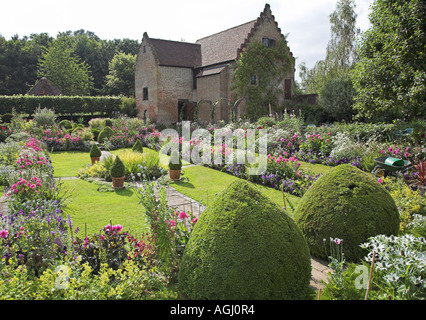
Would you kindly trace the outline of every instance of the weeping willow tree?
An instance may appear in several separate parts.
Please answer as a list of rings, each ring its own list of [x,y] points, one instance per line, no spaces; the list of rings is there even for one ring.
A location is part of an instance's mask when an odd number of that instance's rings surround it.
[[[277,107],[278,95],[283,94],[283,88],[282,84],[286,76],[294,68],[294,61],[284,38],[276,42],[275,46],[269,47],[260,42],[252,42],[242,54],[236,65],[233,80],[232,90],[234,88],[236,95],[236,99],[245,99],[248,110],[248,117],[251,119],[256,119],[261,115],[267,114],[268,106]]]

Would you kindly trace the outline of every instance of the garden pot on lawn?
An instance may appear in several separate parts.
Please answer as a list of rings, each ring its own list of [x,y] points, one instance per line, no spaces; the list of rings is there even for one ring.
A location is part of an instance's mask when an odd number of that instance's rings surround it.
[[[169,170],[169,175],[171,180],[175,181],[176,180],[180,180],[181,170]]]
[[[124,186],[124,181],[125,177],[124,176],[122,177],[112,177],[112,180],[113,188],[123,188]]]
[[[91,159],[92,165],[99,161],[100,161],[100,157],[91,157]]]

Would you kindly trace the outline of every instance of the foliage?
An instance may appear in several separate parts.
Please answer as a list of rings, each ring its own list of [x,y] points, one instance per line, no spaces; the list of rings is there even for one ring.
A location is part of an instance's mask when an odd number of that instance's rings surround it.
[[[118,177],[124,177],[126,172],[125,171],[125,167],[119,156],[116,156],[110,170],[111,177],[115,178]]]
[[[237,180],[215,197],[215,199],[202,214],[194,228],[183,255],[178,279],[179,288],[191,299],[305,299],[308,290],[311,273],[309,250],[300,231],[290,217],[277,205],[265,197],[251,184],[242,180]]]
[[[132,150],[133,151],[143,153],[143,148],[142,144],[140,140],[137,140],[135,144],[133,145]]]
[[[100,149],[96,143],[92,143],[92,144],[90,152],[90,156],[93,157],[101,157],[102,153]]]
[[[317,93],[321,96],[323,92],[328,85],[330,81],[337,79],[347,79],[349,70],[357,60],[357,52],[355,44],[359,31],[356,27],[355,0],[339,0],[336,5],[336,10],[330,15],[331,31],[331,38],[327,47],[325,59],[318,61],[312,69],[308,70],[304,64],[300,64],[302,83],[302,87],[306,93]],[[334,97],[334,92],[327,92]]]
[[[114,131],[109,126],[105,126],[99,134],[98,137],[98,141],[99,143],[103,143],[106,141],[104,140],[109,140],[114,133]]]
[[[320,103],[322,108],[336,121],[351,121],[354,114],[354,111],[352,107],[355,93],[352,82],[349,78],[336,78],[331,80],[323,87],[320,97]]]
[[[425,113],[425,92],[426,64],[425,53],[426,39],[424,23],[426,12],[424,1],[420,0],[403,1],[375,0],[371,8],[370,19],[371,27],[362,37],[359,50],[360,60],[353,73],[353,82],[357,93],[355,97],[355,107],[362,117],[380,119],[380,118],[393,119],[397,118],[410,119]]]
[[[89,95],[93,85],[93,78],[90,70],[90,66],[76,56],[67,37],[60,37],[47,48],[43,50],[42,56],[39,60],[38,76],[47,78],[55,84],[63,95]]]
[[[53,110],[45,108],[41,109],[39,106],[35,111],[34,115],[34,119],[36,126],[43,126],[41,127],[47,126],[51,126],[55,124],[57,117],[57,116]]]
[[[109,72],[106,76],[106,85],[105,85],[107,93],[113,95],[124,95],[129,97],[134,96],[135,88],[135,75],[136,55],[128,54],[121,52],[117,52],[109,63]]]
[[[426,241],[423,237],[417,238],[411,235],[403,235],[399,237],[395,236],[378,235],[369,239],[368,242],[362,244],[363,248],[368,249],[369,253],[364,259],[371,263],[375,253],[374,270],[383,288],[382,299],[390,296],[393,299],[411,300],[416,299],[424,299],[426,296],[426,263],[424,257],[425,255]]]
[[[19,95],[12,96],[0,96],[0,113],[4,113],[11,112],[13,108],[16,113],[33,114],[40,105],[47,109],[55,110],[56,115],[63,114],[88,113],[100,113],[109,115],[116,111],[120,111],[121,97],[101,96],[94,97],[88,96],[41,96]]]
[[[364,251],[358,246],[369,238],[378,234],[395,235],[399,232],[399,213],[394,201],[387,191],[370,175],[351,165],[345,164],[334,168],[319,178],[304,195],[294,213],[294,219],[304,235],[308,243],[312,255],[325,259],[323,239],[336,238],[342,239],[345,244],[345,256],[348,261],[355,261],[363,257]]]
[[[259,42],[254,42],[242,53],[241,57],[237,62],[233,80],[233,88],[236,90],[237,98],[246,98],[246,103],[248,107],[248,116],[253,119],[257,119],[261,115],[267,114],[267,108],[270,103],[272,107],[276,107],[278,95],[283,93],[279,86],[284,80],[287,75],[292,69],[294,63],[286,43],[285,39],[280,39],[274,47],[268,47]],[[256,80],[256,84],[251,84],[253,75]]]

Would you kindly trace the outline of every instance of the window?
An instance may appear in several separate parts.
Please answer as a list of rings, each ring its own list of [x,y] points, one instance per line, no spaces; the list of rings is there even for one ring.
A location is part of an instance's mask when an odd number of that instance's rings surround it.
[[[262,43],[267,47],[274,47],[275,45],[275,40],[273,39],[268,38],[264,37],[262,40]]]
[[[143,100],[148,100],[148,87],[144,87],[143,90]]]
[[[251,79],[250,83],[251,85],[255,85],[256,83],[256,77],[254,74],[252,77],[251,75]]]
[[[143,53],[147,52],[146,51],[146,46],[144,44],[143,49]]]

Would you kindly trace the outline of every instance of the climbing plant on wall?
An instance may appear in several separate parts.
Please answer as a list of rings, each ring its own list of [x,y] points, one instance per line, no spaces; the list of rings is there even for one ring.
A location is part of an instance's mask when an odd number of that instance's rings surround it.
[[[248,114],[249,118],[255,119],[266,113],[268,105],[276,106],[278,95],[283,93],[283,86],[281,85],[284,80],[286,75],[292,70],[294,63],[284,38],[276,42],[274,46],[267,46],[260,42],[252,42],[242,54],[236,65],[233,80],[233,88],[236,92],[237,98],[245,97],[248,108]]]

